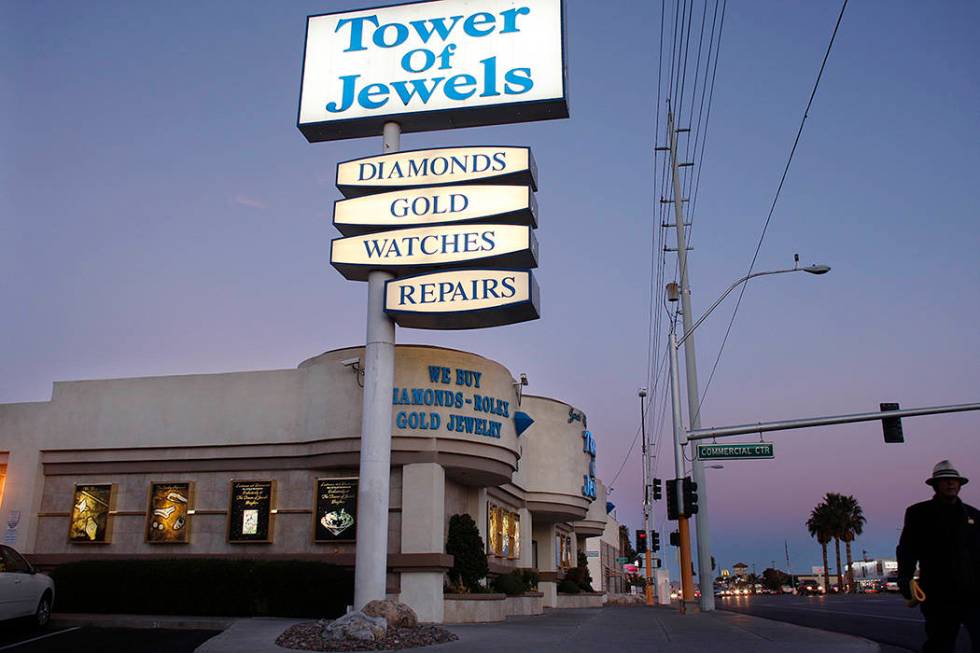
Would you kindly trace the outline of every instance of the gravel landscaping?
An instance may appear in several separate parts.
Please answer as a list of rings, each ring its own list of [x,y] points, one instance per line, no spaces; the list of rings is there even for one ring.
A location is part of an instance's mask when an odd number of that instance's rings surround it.
[[[389,628],[387,636],[383,640],[371,641],[328,639],[323,637],[324,628],[328,622],[322,620],[298,624],[290,628],[276,639],[276,645],[287,648],[316,651],[364,651],[408,649],[453,641],[459,639],[456,635],[437,625],[421,625],[411,628]]]

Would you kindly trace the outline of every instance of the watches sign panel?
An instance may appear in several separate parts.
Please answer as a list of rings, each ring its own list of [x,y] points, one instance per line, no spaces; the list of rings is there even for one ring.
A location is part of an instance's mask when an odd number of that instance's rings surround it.
[[[536,190],[536,166],[529,148],[516,146],[468,146],[462,147],[406,151],[358,159],[337,164],[336,185],[345,197],[355,197],[371,193],[410,187],[481,183],[526,185]]]
[[[515,224],[537,227],[536,206],[531,190],[528,186],[462,185],[431,188],[419,188],[402,190],[337,201],[334,208],[334,226],[344,235],[355,235],[392,228],[464,223],[479,221],[501,224]]]
[[[378,135],[384,122],[397,119],[405,132],[475,126],[567,117],[561,0],[439,0],[308,17],[298,127],[310,142]]]
[[[540,316],[538,287],[531,272],[527,270],[495,270],[473,269],[447,271],[404,277],[387,281],[385,289],[385,310],[401,327],[436,329],[463,329],[505,325],[536,319]]]
[[[491,224],[487,225],[454,225],[392,230],[377,234],[334,239],[331,244],[331,263],[347,280],[366,280],[371,270],[386,270],[394,272],[406,272],[426,267],[441,266],[472,267],[490,265],[519,268],[537,268],[537,242],[530,227],[523,226]]]

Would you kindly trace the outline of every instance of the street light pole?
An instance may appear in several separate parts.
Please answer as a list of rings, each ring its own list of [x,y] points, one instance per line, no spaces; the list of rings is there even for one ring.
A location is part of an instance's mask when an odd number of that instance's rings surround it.
[[[681,290],[680,297],[684,314],[685,330],[684,336],[678,341],[672,326],[668,347],[671,366],[672,395],[675,438],[675,467],[678,480],[683,477],[683,445],[688,444],[688,433],[699,431],[698,403],[696,382],[694,377],[693,396],[690,372],[694,362],[688,357],[688,404],[691,423],[686,431],[683,426],[679,394],[674,390],[680,386],[677,370],[677,349],[684,343],[686,354],[688,345],[693,338],[693,332],[734,289],[755,277],[796,272],[806,272],[816,275],[823,275],[831,269],[825,265],[813,265],[801,268],[797,264],[794,268],[751,273],[735,281],[708,309],[696,322],[690,323],[689,308],[684,307],[685,298],[689,300],[689,294]],[[697,521],[697,543],[701,596],[700,604],[702,611],[711,611],[715,609],[709,540],[707,535],[708,521],[708,503],[703,462],[694,454],[692,458],[693,480],[697,484],[700,497]],[[683,561],[685,548],[690,561],[690,539],[684,536],[688,529],[686,516],[679,519],[680,540],[682,557],[682,579],[684,574]],[[678,507],[684,506],[679,483],[678,483]],[[693,588],[690,595],[684,590],[684,599],[693,598]],[[689,574],[690,565],[688,561],[687,568]]]
[[[646,388],[641,388],[639,392],[641,416],[642,450],[643,478],[644,504],[643,515],[643,529],[646,541],[645,562],[645,593],[646,605],[650,607],[654,605],[653,596],[652,573],[652,539],[650,525],[651,521],[650,470],[647,441],[645,430],[645,410],[644,401],[647,394]]]

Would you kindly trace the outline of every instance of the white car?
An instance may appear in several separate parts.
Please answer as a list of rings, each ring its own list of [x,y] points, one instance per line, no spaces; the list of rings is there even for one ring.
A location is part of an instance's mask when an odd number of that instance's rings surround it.
[[[45,574],[39,573],[18,553],[8,546],[0,545],[0,621],[26,617],[31,617],[36,625],[44,627],[49,621],[55,594],[54,581]]]

